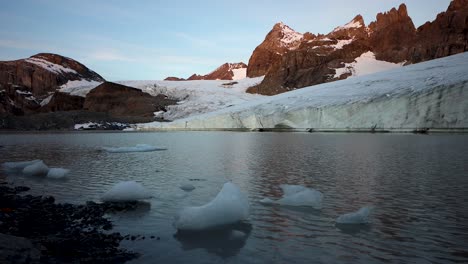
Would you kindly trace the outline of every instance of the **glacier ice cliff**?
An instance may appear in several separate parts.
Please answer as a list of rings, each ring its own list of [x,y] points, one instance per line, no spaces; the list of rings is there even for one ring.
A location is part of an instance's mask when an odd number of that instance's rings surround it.
[[[136,130],[185,130],[273,129],[321,131],[358,131],[407,130],[412,131],[420,129],[468,130],[468,52],[456,55],[418,64],[411,65],[388,71],[309,87],[249,102],[220,110],[166,123],[155,122],[135,125]]]

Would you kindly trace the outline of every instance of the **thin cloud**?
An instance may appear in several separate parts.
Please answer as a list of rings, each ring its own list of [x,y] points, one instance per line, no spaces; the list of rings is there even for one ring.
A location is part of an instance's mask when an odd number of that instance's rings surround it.
[[[107,50],[103,51],[97,51],[90,54],[89,57],[90,60],[103,61],[118,61],[129,62],[133,62],[138,61],[134,58],[121,54],[117,51],[112,51]]]
[[[175,32],[174,35],[179,38],[186,41],[193,45],[196,45],[202,47],[215,47],[216,45],[216,43],[210,40],[199,38],[186,33],[180,32]]]
[[[62,51],[64,50],[55,46],[43,43],[36,40],[26,40],[4,39],[0,39],[0,47],[4,48],[15,49],[25,50],[48,51],[52,51],[59,52],[57,51]]]

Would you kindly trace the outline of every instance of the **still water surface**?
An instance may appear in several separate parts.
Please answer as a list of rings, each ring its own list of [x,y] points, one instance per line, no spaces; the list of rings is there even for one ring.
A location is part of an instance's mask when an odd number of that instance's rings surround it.
[[[147,240],[123,241],[122,245],[143,255],[133,263],[381,263],[389,262],[406,263],[468,263],[468,135],[358,134],[260,133],[203,132],[170,132],[164,133],[96,133],[0,134],[0,162],[41,159],[51,167],[61,167],[71,169],[67,180],[53,180],[15,175],[0,175],[13,184],[30,186],[32,194],[54,195],[59,202],[83,203],[89,200],[99,201],[99,197],[114,184],[120,181],[133,180],[140,182],[155,195],[148,204],[137,211],[110,215],[116,226],[114,230],[127,234],[145,235]],[[236,228],[246,234],[243,238],[232,237],[229,231],[212,234],[199,234],[192,236],[180,236],[172,225],[174,217],[182,207],[204,204],[211,200],[226,181],[233,181],[250,199],[251,211],[249,220]],[[301,184],[324,192],[323,210],[262,205],[258,201],[265,197],[281,198],[280,184]],[[356,210],[365,205],[375,206],[370,225],[354,227],[335,226],[334,220],[341,214]],[[109,153],[97,150],[102,146],[133,146],[137,144],[149,144],[167,148],[166,151],[139,153]],[[188,194],[178,187],[188,183],[197,188]],[[161,240],[147,239],[153,234]]]

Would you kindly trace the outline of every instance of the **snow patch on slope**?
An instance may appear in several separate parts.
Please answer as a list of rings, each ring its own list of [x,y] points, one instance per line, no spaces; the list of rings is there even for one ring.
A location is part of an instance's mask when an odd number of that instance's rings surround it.
[[[295,48],[298,43],[303,38],[303,34],[299,33],[292,29],[288,26],[282,23],[280,23],[280,25],[282,33],[282,37],[280,41],[283,47],[291,48]]]
[[[368,51],[370,52],[363,53],[360,57],[356,58],[354,62],[345,64],[345,67],[341,68],[335,69],[336,72],[333,78],[338,78],[344,74],[350,74],[354,77],[361,76],[383,71],[390,70],[396,68],[402,67],[405,62],[397,63],[393,63],[384,61],[380,61],[375,58],[375,53]]]
[[[335,32],[347,29],[358,28],[366,26],[364,25],[358,21],[353,20],[343,26],[336,27],[333,31],[334,32]]]
[[[55,64],[46,60],[37,58],[29,58],[25,60],[25,61],[39,66],[47,70],[57,74],[68,73],[78,74],[75,70],[68,68],[64,67],[61,65]]]
[[[329,46],[335,49],[341,49],[345,46],[353,42],[354,40],[355,39],[351,39],[347,40],[338,40],[336,44],[332,45]]]
[[[238,69],[232,69],[233,73],[233,78],[231,79],[235,80],[238,80],[246,78],[246,76],[247,68],[242,68]]]
[[[61,92],[68,93],[72,95],[75,95],[85,97],[87,93],[88,93],[93,89],[103,83],[101,82],[100,82],[92,80],[87,80],[83,79],[85,80],[77,80],[69,81],[65,84],[61,86],[60,87],[59,91]]]

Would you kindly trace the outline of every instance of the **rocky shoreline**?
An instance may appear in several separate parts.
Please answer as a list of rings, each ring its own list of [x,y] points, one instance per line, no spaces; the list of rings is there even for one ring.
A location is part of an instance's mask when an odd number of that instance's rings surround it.
[[[120,242],[131,236],[123,236],[117,232],[111,232],[113,226],[111,221],[103,216],[108,213],[136,209],[138,202],[114,203],[102,203],[88,202],[84,205],[64,204],[55,203],[55,199],[50,196],[21,195],[30,189],[22,186],[16,187],[7,186],[5,182],[0,182],[0,263],[122,263],[138,257],[137,253],[128,251],[119,247]]]

